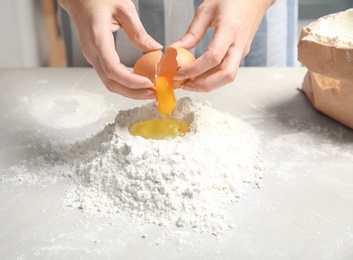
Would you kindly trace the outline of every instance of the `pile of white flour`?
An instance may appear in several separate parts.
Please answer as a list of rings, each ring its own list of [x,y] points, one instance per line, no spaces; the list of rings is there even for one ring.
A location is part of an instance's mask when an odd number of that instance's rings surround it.
[[[259,144],[259,133],[243,121],[215,110],[208,104],[195,103],[190,98],[183,98],[179,100],[173,116],[190,123],[190,132],[183,137],[179,137],[169,140],[151,140],[129,134],[128,128],[136,122],[155,118],[159,115],[154,103],[130,110],[119,112],[114,123],[106,126],[103,131],[91,138],[74,146],[69,157],[73,158],[74,172],[70,174],[76,185],[67,195],[66,206],[78,207],[87,212],[95,212],[99,214],[133,216],[142,223],[151,223],[169,227],[174,226],[189,227],[202,232],[218,233],[230,227],[226,212],[230,205],[244,193],[249,185],[259,186],[263,168],[258,164]]]

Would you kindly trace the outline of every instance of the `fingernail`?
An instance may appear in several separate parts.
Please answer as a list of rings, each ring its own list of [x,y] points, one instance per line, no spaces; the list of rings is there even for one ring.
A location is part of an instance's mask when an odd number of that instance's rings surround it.
[[[150,81],[146,81],[148,82],[143,83],[140,88],[144,89],[148,89],[153,88],[154,84]]]
[[[194,88],[186,86],[182,87],[182,89],[186,91],[196,92]]]
[[[146,95],[146,99],[155,99],[156,98],[155,91],[152,91]]]
[[[154,41],[149,41],[147,44],[149,48],[154,49],[162,49],[163,47],[164,46],[159,43]]]
[[[195,87],[194,87],[191,85],[186,84],[181,87],[183,90],[190,91],[194,91],[195,92],[196,91]]]
[[[177,81],[184,80],[188,78],[186,74],[182,73],[180,73],[176,72],[178,73],[174,76],[173,80]]]
[[[173,80],[173,88],[175,89],[182,88],[183,83],[186,83],[183,81],[177,81]]]

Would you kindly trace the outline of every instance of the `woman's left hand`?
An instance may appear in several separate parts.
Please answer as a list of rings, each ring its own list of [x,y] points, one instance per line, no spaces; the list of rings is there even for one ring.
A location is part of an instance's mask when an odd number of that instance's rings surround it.
[[[180,80],[191,79],[186,82],[182,89],[199,92],[208,92],[232,82],[235,78],[242,58],[249,53],[251,44],[257,30],[266,11],[275,1],[271,0],[205,0],[199,7],[196,12],[195,16],[186,33],[181,39],[172,45],[190,49],[194,48],[201,40],[209,27],[214,29],[214,35],[205,53],[200,56],[196,61],[180,68],[173,80]]]

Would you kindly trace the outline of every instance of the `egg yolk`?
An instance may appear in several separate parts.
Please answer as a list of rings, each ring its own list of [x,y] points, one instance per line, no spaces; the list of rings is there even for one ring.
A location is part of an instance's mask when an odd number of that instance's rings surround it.
[[[171,139],[178,136],[183,136],[189,131],[189,127],[186,123],[175,118],[169,115],[161,114],[160,118],[139,122],[133,125],[130,129],[130,133],[135,136],[139,136],[143,137],[147,139]]]
[[[162,76],[156,79],[156,87],[155,85],[157,103],[157,107],[161,115],[159,118],[151,120],[139,122],[133,125],[129,130],[131,134],[135,136],[139,136],[143,137],[147,139],[170,139],[179,136],[183,136],[189,131],[189,127],[186,123],[179,120],[175,118],[170,115],[174,109],[176,105],[176,100],[173,89],[172,80],[166,77]]]
[[[172,80],[166,77],[162,76],[163,77],[158,77],[156,80],[156,85],[155,87],[157,99],[157,107],[160,113],[165,114],[169,114],[174,110],[176,103],[176,99],[174,93],[173,87]]]

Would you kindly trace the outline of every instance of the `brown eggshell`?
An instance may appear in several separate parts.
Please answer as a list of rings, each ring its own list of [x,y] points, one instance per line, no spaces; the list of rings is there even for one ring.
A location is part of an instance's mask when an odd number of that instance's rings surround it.
[[[161,59],[164,55],[160,50],[156,51],[149,52],[140,57],[136,62],[134,66],[134,73],[148,78],[154,83],[157,76],[157,65]]]
[[[167,50],[167,52],[169,48],[174,48],[177,52],[177,57],[178,68],[179,68],[196,60],[195,59],[195,58],[191,52],[183,48],[179,47],[168,47]]]
[[[166,50],[166,54],[164,54],[160,51],[155,51],[147,53],[139,58],[136,62],[134,68],[134,73],[149,78],[153,83],[155,80],[158,76],[165,76],[169,78],[173,78],[177,70],[181,67],[196,60],[191,52],[183,48],[177,47],[167,47]],[[184,84],[186,80],[182,81],[173,81],[173,88],[180,88]]]
[[[193,62],[194,60],[195,62],[195,58],[191,52],[183,48],[177,47],[170,47],[176,49],[177,53],[177,57],[176,57],[178,65],[178,69],[183,66]],[[181,88],[182,86],[188,79],[180,81],[174,81],[173,83],[173,87],[176,88]]]

